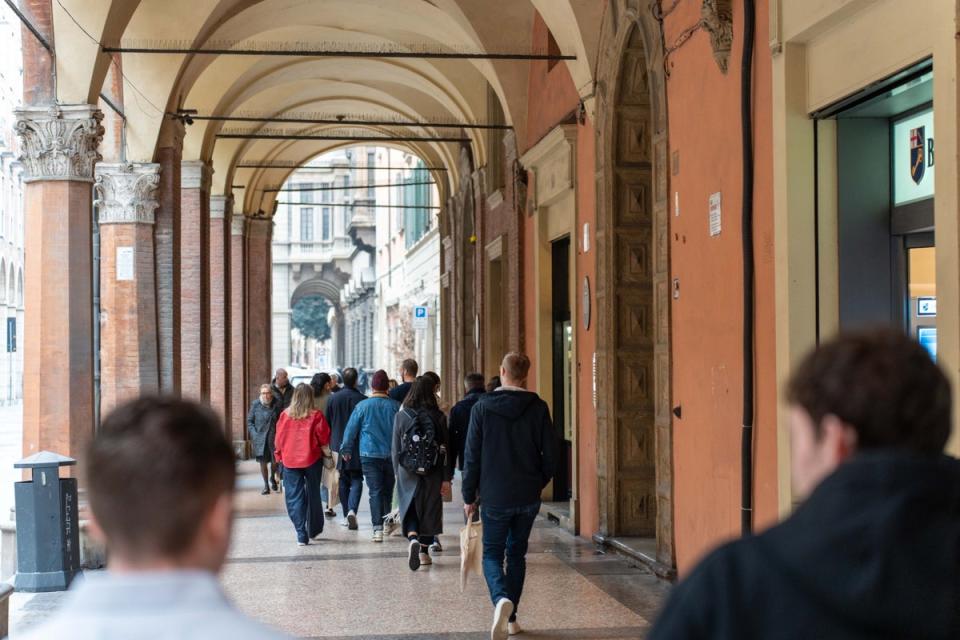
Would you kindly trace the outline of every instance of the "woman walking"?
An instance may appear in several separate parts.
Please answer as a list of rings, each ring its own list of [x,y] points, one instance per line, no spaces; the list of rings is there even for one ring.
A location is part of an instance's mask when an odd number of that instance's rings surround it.
[[[327,506],[324,512],[326,517],[332,518],[336,515],[332,498],[338,498],[338,494],[335,490],[331,496],[330,486],[336,486],[335,481],[338,474],[336,470],[337,454],[333,454],[332,459],[326,459],[324,464],[323,481],[321,488],[322,503]],[[314,409],[318,410],[327,418],[327,407],[332,391],[332,377],[323,371],[313,376],[310,383],[314,396]]]
[[[408,562],[410,569],[415,571],[421,566],[433,564],[428,551],[436,536],[442,533],[443,517],[443,495],[450,493],[453,473],[446,454],[449,442],[446,418],[438,408],[434,380],[422,375],[414,381],[402,406],[394,421],[392,455],[397,481],[399,500],[399,511],[402,516],[403,532],[409,541]]]
[[[330,428],[323,414],[313,408],[313,390],[308,384],[300,384],[295,389],[290,407],[282,412],[277,424],[276,441],[276,458],[284,467],[283,480],[287,510],[296,531],[299,546],[303,546],[323,532],[324,519],[321,495],[323,458],[329,455]]]
[[[281,410],[280,403],[275,400],[270,384],[262,384],[260,390],[259,398],[253,401],[248,412],[247,421],[247,429],[254,455],[260,464],[264,485],[261,495],[268,495],[272,489],[277,492],[279,488],[276,478],[277,470],[273,454],[275,443],[276,424]],[[268,464],[270,468],[268,477]]]

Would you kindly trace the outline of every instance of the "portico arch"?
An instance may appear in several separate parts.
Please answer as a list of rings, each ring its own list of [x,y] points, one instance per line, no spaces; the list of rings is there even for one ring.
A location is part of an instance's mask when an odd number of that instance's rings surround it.
[[[621,1],[610,3],[601,38],[597,96],[598,139],[597,150],[598,330],[597,334],[598,380],[598,412],[600,488],[600,528],[605,536],[641,536],[656,540],[656,560],[668,570],[674,564],[671,394],[667,112],[661,26],[650,11],[638,11]]]

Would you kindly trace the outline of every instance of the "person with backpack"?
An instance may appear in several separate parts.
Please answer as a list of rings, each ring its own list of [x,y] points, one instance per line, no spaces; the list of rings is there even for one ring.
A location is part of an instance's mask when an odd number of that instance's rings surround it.
[[[392,449],[392,458],[397,481],[399,503],[403,532],[409,541],[408,564],[413,572],[432,563],[428,548],[443,530],[443,496],[450,493],[453,470],[448,457],[449,436],[445,417],[438,407],[433,378],[421,375],[413,381],[403,404],[394,421]]]

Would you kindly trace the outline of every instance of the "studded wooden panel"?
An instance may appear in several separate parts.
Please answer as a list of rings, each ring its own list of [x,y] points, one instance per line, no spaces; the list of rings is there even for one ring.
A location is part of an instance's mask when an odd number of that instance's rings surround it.
[[[598,154],[598,275],[596,292],[598,311],[598,372],[609,383],[600,388],[598,410],[601,529],[612,535],[656,536],[658,560],[673,565],[670,315],[668,160],[665,83],[663,69],[663,34],[646,1],[611,0],[601,39],[597,92]]]

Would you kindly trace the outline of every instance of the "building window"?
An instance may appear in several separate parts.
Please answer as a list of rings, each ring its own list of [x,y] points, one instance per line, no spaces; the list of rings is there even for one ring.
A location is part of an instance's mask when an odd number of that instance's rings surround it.
[[[321,191],[321,202],[326,203],[332,202],[333,198],[332,183],[322,183],[321,187],[324,191]]]
[[[331,207],[325,207],[322,209],[321,232],[321,238],[324,242],[330,240],[331,236]]]
[[[302,207],[300,211],[300,242],[312,242],[314,239],[314,212],[312,207]]]
[[[405,180],[403,203],[405,245],[408,249],[418,242],[430,229],[432,224],[431,203],[432,195],[430,181],[430,174],[420,160],[411,175]]]
[[[287,225],[286,241],[291,242],[293,238],[293,212],[288,206],[286,209]]]
[[[314,192],[310,190],[315,186],[311,183],[302,183],[297,185],[296,189],[299,189],[299,203],[314,203]]]

